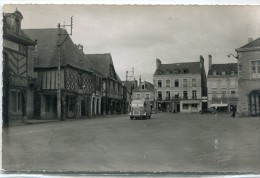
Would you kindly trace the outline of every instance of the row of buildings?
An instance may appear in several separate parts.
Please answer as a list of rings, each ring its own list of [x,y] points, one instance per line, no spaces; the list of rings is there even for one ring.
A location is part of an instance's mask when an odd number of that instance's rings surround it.
[[[103,114],[117,114],[126,113],[128,108],[127,93],[127,89],[122,82],[116,72],[113,63],[112,57],[110,53],[102,54],[85,54],[83,51],[83,46],[74,44],[67,31],[61,28],[45,29],[21,29],[22,14],[17,10],[13,13],[4,13],[3,22],[3,122],[4,126],[8,126],[10,122],[25,122],[31,119],[55,119],[76,118],[84,116],[90,117]]]
[[[248,44],[236,49],[237,55],[228,55],[228,57],[234,56],[238,62],[236,63],[212,64],[212,55],[208,55],[208,74],[206,75],[204,64],[204,59],[201,55],[198,62],[162,64],[161,60],[156,59],[156,69],[153,78],[153,85],[148,82],[138,82],[142,84],[133,91],[133,99],[137,99],[140,98],[152,101],[157,111],[168,112],[178,112],[187,113],[198,112],[203,109],[211,108],[215,108],[221,111],[229,112],[231,106],[235,106],[240,116],[260,116],[260,38],[253,41],[250,37]]]

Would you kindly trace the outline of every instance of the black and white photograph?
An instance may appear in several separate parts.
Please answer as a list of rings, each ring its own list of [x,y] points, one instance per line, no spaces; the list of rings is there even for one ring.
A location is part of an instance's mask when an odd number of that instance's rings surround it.
[[[168,173],[182,175],[211,174],[255,174],[260,176],[260,5],[125,5],[63,4],[3,4],[2,9],[2,39],[3,43],[2,54],[2,172],[67,173],[72,172],[108,174],[112,173],[159,174]]]

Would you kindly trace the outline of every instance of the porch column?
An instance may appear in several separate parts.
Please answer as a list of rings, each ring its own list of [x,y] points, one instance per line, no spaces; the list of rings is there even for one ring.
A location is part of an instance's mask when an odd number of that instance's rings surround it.
[[[97,112],[97,99],[98,98],[94,97],[94,116],[96,116]]]
[[[91,117],[92,117],[92,108],[93,98],[91,95],[88,99],[88,106],[89,104],[88,111],[88,116]]]

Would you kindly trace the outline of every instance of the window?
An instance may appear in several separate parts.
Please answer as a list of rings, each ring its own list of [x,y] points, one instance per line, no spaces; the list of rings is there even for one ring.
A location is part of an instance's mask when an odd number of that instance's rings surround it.
[[[140,99],[140,94],[138,92],[136,95],[137,100],[138,99]]]
[[[195,87],[196,87],[196,79],[192,79],[192,86]]]
[[[183,79],[183,87],[187,87],[187,79]]]
[[[222,75],[225,75],[227,73],[224,71],[222,71]]]
[[[175,87],[179,87],[179,80],[177,79],[175,79]]]
[[[21,112],[22,110],[22,104],[23,106],[22,97],[22,93],[20,91],[16,90],[12,91],[11,92],[11,104],[10,102],[11,107],[11,111],[14,112]]]
[[[226,91],[222,91],[222,98],[226,98]]]
[[[150,97],[149,93],[146,93],[145,95],[145,99],[150,99]]]
[[[217,98],[217,91],[212,91],[212,98]]]
[[[188,109],[189,107],[189,105],[187,104],[183,104],[183,109]]]
[[[158,88],[161,88],[162,86],[162,81],[160,80],[158,80]]]
[[[170,95],[171,97],[170,92],[171,91],[166,91],[166,99],[169,100],[170,100]]]
[[[166,87],[170,87],[170,80],[166,80]]]
[[[174,98],[175,97],[177,100],[179,97],[179,92],[175,92]]]
[[[183,91],[183,97],[184,99],[188,99],[188,91]]]
[[[260,60],[256,61],[251,61],[251,68],[252,78],[260,78]]]
[[[196,91],[197,90],[193,90],[192,93],[192,98],[195,99],[197,98]]]
[[[213,75],[216,76],[217,75],[217,71],[215,70],[213,70]]]
[[[231,75],[235,75],[235,71],[233,69],[231,72]]]
[[[190,106],[194,109],[198,108],[197,107],[197,104],[193,104]]]
[[[158,100],[161,100],[162,98],[162,92],[160,91],[158,91]]]
[[[146,89],[145,88],[145,85],[143,83],[142,85],[142,90]]]

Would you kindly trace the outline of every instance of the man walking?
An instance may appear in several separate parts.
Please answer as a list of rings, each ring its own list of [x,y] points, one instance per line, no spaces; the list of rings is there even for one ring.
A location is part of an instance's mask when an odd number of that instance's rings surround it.
[[[234,119],[235,117],[236,111],[236,107],[237,106],[233,105],[231,106],[232,116]]]

